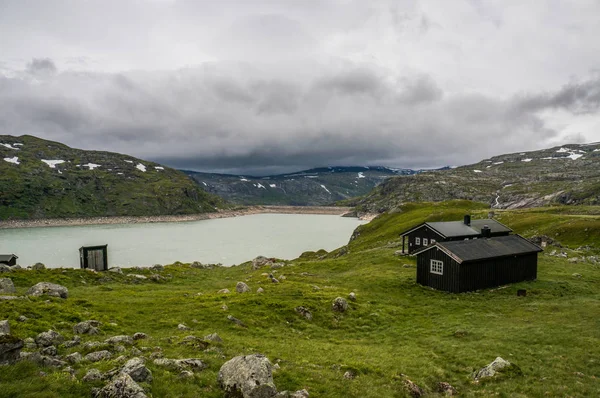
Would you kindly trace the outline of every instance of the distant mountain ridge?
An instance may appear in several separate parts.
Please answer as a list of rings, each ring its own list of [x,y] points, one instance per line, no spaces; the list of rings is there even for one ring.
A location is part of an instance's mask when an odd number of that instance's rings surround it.
[[[0,220],[15,219],[114,216],[138,216],[188,214],[212,212],[224,204],[221,199],[202,190],[184,174],[174,169],[155,163],[116,153],[75,149],[62,144],[27,135],[21,136],[0,135]]]
[[[247,205],[283,205],[304,206],[329,205],[341,200],[347,199],[367,194],[375,187],[391,176],[416,174],[421,171],[408,169],[397,169],[379,166],[336,166],[316,168],[290,173],[258,177],[254,176],[207,173],[181,170],[191,177],[205,190],[236,204]]]
[[[412,175],[390,178],[363,197],[346,203],[348,205],[356,205],[359,211],[370,212],[381,212],[390,210],[408,202],[436,202],[457,199],[465,199],[489,204],[491,208],[508,209],[543,206],[556,204],[579,205],[577,204],[600,205],[600,142],[590,144],[574,144],[559,146],[542,150],[502,155],[483,160],[475,164],[444,170],[428,171]]]

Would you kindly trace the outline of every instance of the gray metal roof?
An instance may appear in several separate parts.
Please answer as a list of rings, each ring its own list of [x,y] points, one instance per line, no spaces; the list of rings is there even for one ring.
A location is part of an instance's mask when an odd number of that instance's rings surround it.
[[[486,225],[490,228],[492,234],[496,233],[505,232],[512,232],[512,229],[502,224],[495,220],[491,219],[472,219],[470,224],[471,228],[475,229],[479,231]]]
[[[518,235],[503,236],[490,238],[482,238],[470,240],[441,242],[438,242],[430,248],[437,246],[460,263],[492,258],[540,252],[543,250],[540,247],[530,242],[524,238]]]
[[[466,225],[463,221],[435,222],[426,222],[410,229],[402,233],[401,236],[409,233],[425,225],[436,231],[446,238],[459,237],[473,237],[481,235],[481,230],[486,224],[490,229],[492,234],[506,232],[511,232],[513,230],[495,220],[491,219],[472,219],[470,225]]]
[[[17,258],[19,257],[13,254],[0,254],[0,261],[9,261],[13,258]]]

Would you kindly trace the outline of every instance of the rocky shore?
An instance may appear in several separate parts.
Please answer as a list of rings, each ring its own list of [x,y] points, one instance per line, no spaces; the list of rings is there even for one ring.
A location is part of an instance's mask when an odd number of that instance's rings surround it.
[[[273,214],[305,214],[342,215],[346,214],[353,209],[349,207],[301,206],[250,206],[232,210],[225,210],[212,213],[207,213],[184,215],[149,216],[129,217],[101,217],[79,218],[51,219],[19,220],[12,220],[0,221],[0,229],[60,226],[95,225],[116,224],[147,223],[174,222],[184,222],[211,219],[235,217],[247,215],[272,213]]]

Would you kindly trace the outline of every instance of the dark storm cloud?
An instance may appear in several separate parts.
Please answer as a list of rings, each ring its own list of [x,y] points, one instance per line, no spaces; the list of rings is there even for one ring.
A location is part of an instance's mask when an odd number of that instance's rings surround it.
[[[296,169],[339,164],[379,164],[404,167],[430,167],[473,162],[494,154],[540,146],[557,135],[538,115],[540,111],[557,108],[572,111],[598,108],[598,79],[569,85],[551,93],[515,97],[508,100],[477,94],[445,94],[433,78],[425,74],[401,75],[374,66],[346,64],[332,68],[313,68],[312,73],[304,76],[273,76],[267,71],[241,64],[233,66],[216,63],[208,66],[163,72],[132,72],[115,74],[78,72],[62,72],[39,80],[26,75],[0,78],[0,134],[32,134],[60,141],[72,146],[121,152],[187,169],[261,173],[288,172]],[[40,64],[39,60],[30,64],[40,66],[53,64],[51,60]]]

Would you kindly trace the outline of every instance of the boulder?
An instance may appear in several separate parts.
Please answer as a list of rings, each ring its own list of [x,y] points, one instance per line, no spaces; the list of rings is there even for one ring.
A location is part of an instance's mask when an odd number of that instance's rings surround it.
[[[10,335],[10,328],[8,320],[3,320],[1,321],[0,322],[0,336],[6,335]]]
[[[11,267],[7,265],[3,264],[0,264],[0,273],[8,272],[12,272],[13,271]]]
[[[43,263],[39,263],[39,262],[32,265],[31,269],[34,270],[42,270],[46,269],[45,265]]]
[[[27,349],[35,349],[37,348],[37,344],[36,344],[34,339],[30,337],[24,339],[24,347]]]
[[[347,301],[343,298],[341,297],[337,297],[334,301],[332,305],[332,310],[336,312],[344,312],[348,309],[348,305]]]
[[[119,267],[112,267],[107,270],[110,272],[121,274],[123,273],[122,269]]]
[[[16,290],[12,281],[10,278],[0,278],[0,293],[16,293]]]
[[[348,299],[352,301],[356,301],[356,294],[353,292],[351,292],[350,294],[349,292]]]
[[[152,270],[157,271],[162,271],[164,270],[164,266],[160,264],[156,264],[149,268]]]
[[[227,288],[223,289],[222,289],[217,292],[219,294],[228,294],[230,293],[229,289],[225,289]]]
[[[139,332],[138,332],[133,335],[133,340],[137,340],[146,339],[148,338],[147,334]]]
[[[13,364],[20,358],[21,350],[23,346],[23,340],[11,335],[7,334],[0,336],[0,365],[8,365]]]
[[[187,331],[187,330],[191,330],[191,328],[190,328],[184,324],[179,324],[177,328],[180,330]]]
[[[93,362],[98,362],[98,361],[110,359],[113,356],[110,352],[106,350],[101,350],[103,351],[98,351],[87,354],[84,358],[88,361]]]
[[[283,391],[278,393],[275,397],[276,398],[308,398],[309,394],[307,390],[303,389],[295,392]]]
[[[263,256],[259,256],[252,260],[252,268],[255,270],[260,268],[266,265],[270,265],[274,262],[270,259]]]
[[[63,347],[68,348],[70,348],[79,345],[81,341],[81,339],[78,335],[74,336],[72,340],[65,341],[63,344]]]
[[[88,321],[84,321],[77,324],[73,327],[73,332],[76,334],[91,334],[89,335],[97,334],[100,332],[97,328],[102,324],[98,321],[94,320],[86,320]]]
[[[40,350],[40,352],[42,355],[51,356],[56,356],[57,354],[57,350],[55,346],[51,345]]]
[[[208,367],[202,360],[194,358],[184,359],[174,359],[160,358],[154,360],[154,365],[165,367],[170,370],[178,372],[188,371],[197,372],[201,371]]]
[[[445,382],[440,382],[437,384],[437,388],[438,392],[443,394],[447,396],[453,396],[458,394],[457,390],[451,385],[449,383]]]
[[[269,274],[269,277],[272,283],[279,283],[279,280],[274,277],[273,274]]]
[[[217,333],[214,333],[204,336],[203,340],[208,341],[210,341],[218,343],[222,343],[223,341]]]
[[[93,398],[147,398],[147,396],[142,388],[127,374],[121,374],[115,378],[108,384],[101,389],[93,393]]]
[[[262,294],[260,293],[264,293],[264,289],[261,287],[259,287],[256,292],[257,293]]]
[[[507,361],[500,357],[497,357],[494,361],[477,371],[473,374],[473,378],[476,380],[493,377],[501,374],[509,376],[512,375],[522,375],[522,371],[518,366]]]
[[[415,383],[408,379],[403,380],[403,385],[408,394],[412,397],[416,398],[420,397],[424,395],[424,391]]]
[[[146,367],[143,359],[135,357],[131,359],[126,362],[120,372],[122,374],[128,374],[134,381],[139,382],[151,382],[153,378],[150,370]]]
[[[236,318],[231,315],[229,315],[228,314],[227,319],[236,324],[242,327],[246,328],[247,326],[240,320]]]
[[[301,315],[308,320],[312,320],[312,313],[306,308],[302,306],[299,306],[295,308],[295,310],[296,312]]]
[[[104,343],[114,345],[121,344],[132,345],[133,343],[133,339],[131,336],[125,335],[118,335],[120,336],[116,336],[106,339]]]
[[[272,366],[269,360],[263,355],[259,354],[235,357],[228,361],[220,368],[218,376],[218,382],[225,393],[224,397],[263,398],[271,398],[277,394],[277,390],[273,381],[272,372]]]
[[[94,369],[90,369],[82,379],[85,382],[91,382],[99,380],[102,380],[103,376],[103,375],[98,369],[92,368]]]
[[[64,337],[59,333],[53,330],[48,330],[47,332],[43,332],[39,334],[35,337],[35,341],[37,345],[43,347],[47,347],[53,345],[58,345],[64,341]]]
[[[40,282],[35,285],[28,290],[26,294],[30,296],[37,296],[46,295],[55,297],[59,297],[65,299],[68,297],[68,289],[65,287],[57,284],[46,282]]]
[[[245,283],[243,282],[238,282],[236,286],[236,291],[239,293],[246,293],[251,291],[250,287]]]
[[[17,321],[21,322],[25,322],[30,318],[25,317],[27,316],[21,315],[17,318]]]
[[[72,364],[76,364],[82,361],[83,360],[83,356],[79,352],[75,352],[66,356],[65,358],[68,362]]]

